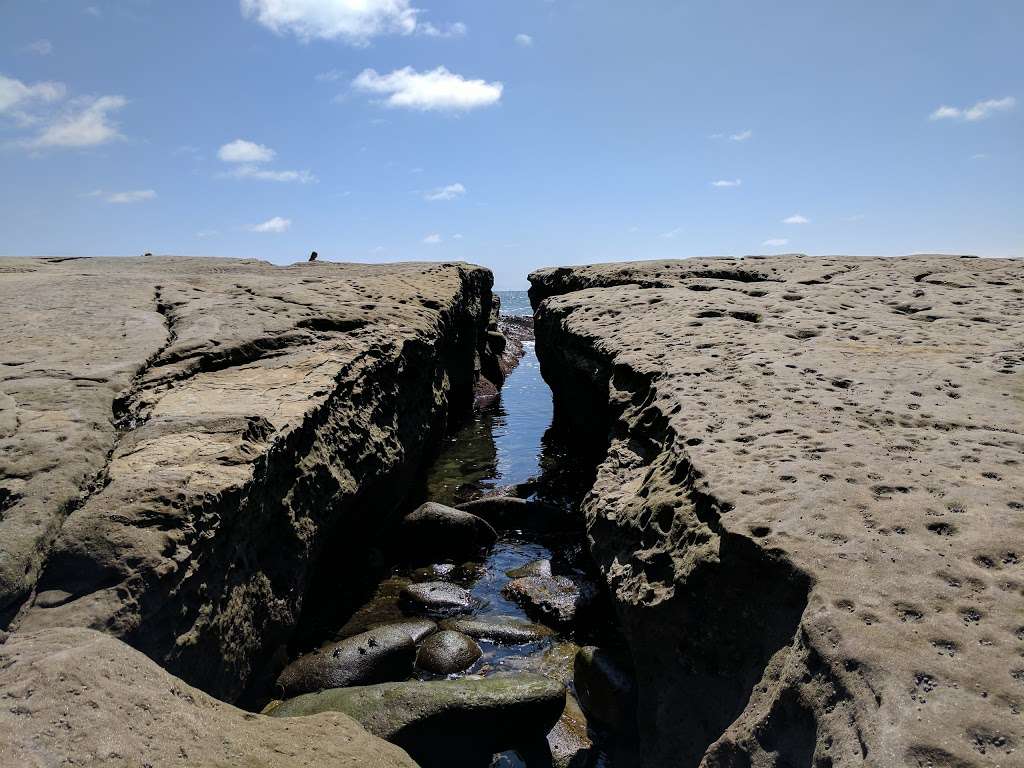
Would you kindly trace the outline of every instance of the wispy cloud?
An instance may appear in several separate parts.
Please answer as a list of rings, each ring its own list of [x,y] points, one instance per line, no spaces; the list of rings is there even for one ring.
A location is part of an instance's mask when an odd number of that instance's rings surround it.
[[[683,231],[683,227],[678,227],[661,234],[660,237],[664,239],[674,239]]]
[[[63,99],[66,93],[66,87],[63,83],[51,81],[44,81],[32,84],[27,84],[19,80],[0,75],[0,113],[21,114],[21,110],[29,108],[35,104],[51,103]]]
[[[762,245],[770,247],[779,247],[787,245],[789,242],[789,240],[785,238],[773,238],[763,241]]]
[[[297,182],[302,184],[313,183],[319,181],[309,170],[274,170],[266,169],[253,165],[240,165],[227,174],[238,179],[251,179],[281,182]]]
[[[514,41],[518,46],[523,47],[531,47],[533,44],[533,37],[527,34],[523,33],[515,34]]]
[[[46,39],[40,39],[32,42],[25,46],[25,51],[36,55],[45,56],[52,55],[54,48],[52,42]]]
[[[223,175],[240,179],[251,179],[284,182],[313,183],[318,180],[309,170],[274,170],[261,167],[263,163],[269,162],[275,158],[277,153],[267,146],[243,139],[237,139],[220,147],[217,154],[220,160],[235,167]]]
[[[809,219],[798,213],[796,213],[782,220],[782,223],[789,224],[805,224],[810,223]]]
[[[289,219],[276,216],[263,222],[249,227],[250,231],[257,233],[283,233],[290,229],[292,221]]]
[[[732,180],[724,179],[716,180],[711,182],[711,186],[718,188],[728,188],[741,186],[742,180],[737,178]]]
[[[316,74],[314,79],[318,82],[325,83],[335,82],[344,78],[346,73],[343,70],[333,69]]]
[[[117,204],[128,204],[141,202],[157,198],[157,193],[151,189],[112,193],[105,198],[107,202]]]
[[[457,22],[445,24],[438,26],[430,22],[418,23],[415,30],[416,34],[427,37],[440,38],[464,37],[468,32],[468,26],[461,22]]]
[[[440,235],[436,233],[432,233],[425,236],[422,241],[425,244],[432,245],[436,245],[441,243],[442,239]]]
[[[749,140],[753,135],[753,130],[748,129],[730,135],[729,138],[731,141],[738,142],[743,142]]]
[[[355,78],[353,85],[356,89],[387,96],[383,103],[388,107],[413,109],[424,111],[448,111],[459,112],[492,105],[500,101],[503,90],[502,82],[487,82],[481,79],[469,80],[442,67],[420,73],[408,66],[383,76],[372,69],[366,69]]]
[[[853,214],[845,218],[845,221],[850,222],[856,222],[861,221],[865,219],[865,214]]]
[[[85,97],[71,101],[65,110],[48,124],[35,138],[24,143],[32,149],[82,148],[97,146],[123,138],[118,125],[111,117],[111,113],[123,108],[129,102],[123,96],[112,95],[95,98]]]
[[[423,198],[429,201],[446,201],[455,199],[462,196],[466,193],[465,187],[460,183],[455,183],[426,192]]]
[[[951,120],[973,122],[986,119],[996,113],[1008,111],[1014,108],[1017,100],[1011,95],[1000,99],[991,99],[977,102],[973,106],[962,108],[945,105],[941,106],[931,113],[929,117],[932,121],[947,119]]]

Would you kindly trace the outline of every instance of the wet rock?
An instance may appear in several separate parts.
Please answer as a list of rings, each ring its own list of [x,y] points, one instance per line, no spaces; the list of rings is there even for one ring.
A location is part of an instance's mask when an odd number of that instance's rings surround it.
[[[416,666],[423,670],[440,674],[452,674],[467,669],[481,657],[482,653],[477,643],[467,635],[453,630],[445,629],[430,636],[424,641],[416,655]]]
[[[503,645],[517,645],[535,642],[551,637],[554,633],[551,629],[542,625],[522,622],[510,617],[506,619],[475,620],[471,619],[446,619],[439,624],[442,630],[451,630],[465,634],[475,639]]]
[[[573,696],[568,696],[565,709],[562,715],[547,736],[551,768],[585,768],[591,764],[592,756],[591,752],[593,744],[588,734],[587,719]]]
[[[277,687],[283,698],[318,690],[402,679],[410,674],[415,653],[415,643],[409,630],[401,625],[387,625],[325,646],[301,657],[286,667],[277,679]]]
[[[407,585],[400,593],[400,598],[403,609],[413,613],[423,613],[435,615],[447,615],[471,612],[475,603],[472,597],[466,589],[444,582],[425,582]]]
[[[574,684],[579,703],[587,717],[610,729],[631,730],[635,727],[636,705],[636,686],[631,662],[623,654],[593,646],[584,646],[577,652],[574,663]]]
[[[512,529],[538,531],[538,532],[564,530],[572,527],[572,520],[566,511],[547,503],[529,500],[513,496],[490,496],[459,504],[457,508],[481,517],[498,529]]]
[[[530,562],[521,567],[507,571],[506,575],[513,579],[531,576],[552,577],[551,560],[543,559]]]
[[[353,718],[371,733],[403,748],[424,768],[448,768],[459,765],[488,764],[492,755],[544,737],[557,722],[564,708],[566,691],[564,685],[539,675],[517,674],[478,678],[474,677],[437,681],[418,681],[339,689],[304,695],[285,702],[270,713],[273,718],[302,716],[325,712],[341,712]]]
[[[425,619],[413,619],[384,623],[372,629],[401,631],[405,633],[417,644],[430,635],[437,631],[438,626],[433,620]],[[335,640],[340,640],[360,634],[362,632],[354,632],[347,634],[339,633]]]
[[[411,559],[466,558],[479,554],[480,550],[494,543],[498,537],[494,528],[483,519],[469,512],[428,501],[404,518],[398,533],[404,553]]]
[[[216,699],[166,672],[156,662],[114,637],[89,629],[54,628],[34,633],[14,632],[3,646],[0,667],[0,764],[7,768],[34,766],[78,766],[82,768],[140,768],[144,766],[244,766],[248,768],[309,768],[313,766],[372,766],[376,768],[415,768],[415,763],[399,748],[371,735],[344,713],[325,713],[309,719],[284,721],[247,712]]]
[[[596,586],[586,580],[561,576],[546,577],[538,576],[530,576],[511,580],[504,589],[503,593],[520,604],[531,617],[562,628],[568,628],[574,626],[594,604],[598,594]]]

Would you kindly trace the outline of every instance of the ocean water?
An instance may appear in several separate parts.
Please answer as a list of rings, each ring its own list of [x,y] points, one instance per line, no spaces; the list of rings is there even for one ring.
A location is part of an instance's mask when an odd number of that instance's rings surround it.
[[[501,314],[508,316],[528,316],[533,314],[527,291],[494,291],[495,295],[499,297],[501,301]]]

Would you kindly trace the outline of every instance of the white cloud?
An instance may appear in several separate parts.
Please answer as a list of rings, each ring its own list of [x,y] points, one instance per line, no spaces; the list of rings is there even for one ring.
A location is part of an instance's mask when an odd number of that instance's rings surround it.
[[[268,147],[244,139],[236,139],[235,141],[222,145],[218,151],[218,158],[224,162],[239,163],[261,163],[271,161],[277,153]]]
[[[26,106],[33,102],[49,103],[62,99],[66,93],[66,87],[63,83],[48,81],[27,85],[21,81],[0,74],[0,113]]]
[[[96,17],[101,17],[102,13],[100,9],[96,6],[92,5],[88,6],[84,9],[84,13]]]
[[[110,113],[123,108],[128,102],[124,97],[115,95],[75,100],[67,111],[54,120],[35,138],[25,144],[32,148],[76,148],[96,146],[124,137],[119,132],[117,124],[111,120]]]
[[[315,39],[340,39],[353,45],[366,45],[371,38],[387,34],[410,35],[416,30],[418,9],[412,8],[408,0],[240,0],[241,11],[244,17],[253,19],[277,34],[291,33],[303,41]]]
[[[466,193],[465,187],[460,183],[455,183],[432,190],[424,195],[424,199],[431,201],[443,201],[452,200],[462,196]]]
[[[53,46],[52,42],[46,39],[42,39],[31,42],[25,47],[26,51],[37,55],[44,56],[52,54],[53,50]]]
[[[1001,99],[991,99],[977,102],[972,106],[964,108],[943,105],[933,111],[929,117],[932,121],[946,119],[959,120],[971,122],[982,120],[987,118],[998,112],[1011,110],[1016,106],[1016,98],[1009,96]]]
[[[796,213],[784,219],[781,223],[790,224],[804,224],[811,223],[809,219],[798,213]]]
[[[987,153],[975,153],[970,156],[970,159],[975,160],[987,159],[988,156]]]
[[[345,77],[345,72],[337,69],[334,69],[316,74],[314,79],[318,82],[324,83],[335,82]]]
[[[276,216],[268,220],[250,227],[250,231],[258,233],[282,233],[291,228],[292,220]]]
[[[453,234],[452,239],[457,240],[462,240],[464,236],[460,233],[455,233],[457,234]]]
[[[664,239],[674,239],[683,231],[681,227],[678,227],[663,233],[659,236]]]
[[[106,197],[107,202],[118,204],[127,204],[140,202],[157,198],[157,193],[153,190],[150,189],[146,190],[138,190],[114,193],[111,194]]]
[[[718,188],[738,187],[742,184],[742,180],[737,178],[737,179],[730,180],[724,179],[712,181],[711,186]]]
[[[317,178],[308,170],[282,170],[278,171],[261,168],[254,165],[240,165],[231,171],[228,175],[235,178],[264,180],[280,182],[296,182],[304,184],[317,182]]]
[[[729,140],[736,142],[741,142],[749,140],[753,134],[752,130],[748,129],[733,134],[729,136]]]
[[[355,88],[368,92],[387,95],[384,105],[425,111],[434,110],[463,111],[492,105],[500,101],[503,89],[502,82],[486,82],[482,80],[468,80],[442,67],[420,73],[407,66],[384,76],[371,69],[366,69],[357,76],[353,82]]]
[[[435,245],[441,243],[442,237],[436,233],[432,233],[425,236],[422,241],[425,244],[431,245]]]
[[[787,245],[789,242],[789,240],[785,238],[774,238],[763,241],[762,245],[772,247],[779,247]]]
[[[427,37],[444,38],[462,37],[466,35],[468,31],[468,27],[462,22],[456,22],[437,26],[430,22],[424,22],[416,26],[416,33]]]
[[[514,36],[514,42],[518,45],[522,47],[531,47],[533,44],[533,38],[529,35],[524,33],[520,33]]]

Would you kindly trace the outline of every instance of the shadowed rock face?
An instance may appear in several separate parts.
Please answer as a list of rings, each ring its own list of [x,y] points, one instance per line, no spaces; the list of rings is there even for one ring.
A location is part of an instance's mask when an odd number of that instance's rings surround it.
[[[0,259],[0,609],[18,632],[62,626],[93,627],[123,638],[193,684],[224,698],[237,698],[254,670],[288,640],[316,568],[345,561],[373,530],[389,521],[409,482],[440,439],[450,411],[469,406],[480,369],[497,367],[485,337],[491,311],[490,272],[461,264],[348,265],[320,263],[281,268],[255,261],[166,257],[135,259]]]
[[[782,257],[651,262],[542,270],[531,275],[541,369],[555,392],[557,421],[608,443],[585,507],[591,548],[602,569],[631,647],[638,683],[638,723],[645,766],[1002,766],[1018,763],[1024,748],[1024,564],[1024,262],[946,257],[884,259]]]
[[[369,734],[351,718],[337,711],[286,721],[251,714],[217,700],[173,677],[144,655],[108,635],[85,629],[53,629],[38,633],[17,633],[0,646],[0,695],[6,703],[0,710],[0,764],[7,766],[68,765],[132,768],[145,765],[244,766],[255,768],[296,768],[312,766],[335,766],[347,768],[417,768],[404,750]]]

